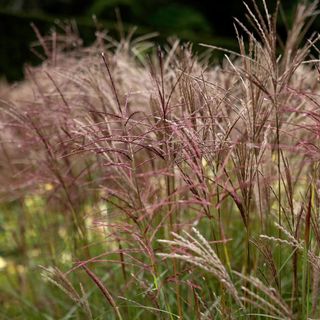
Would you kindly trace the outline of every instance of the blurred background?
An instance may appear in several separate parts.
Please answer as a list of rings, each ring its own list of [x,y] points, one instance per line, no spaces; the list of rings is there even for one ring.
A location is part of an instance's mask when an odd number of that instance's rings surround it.
[[[86,44],[94,40],[95,25],[91,16],[95,15],[100,23],[107,29],[112,36],[118,36],[115,9],[118,8],[126,31],[133,26],[138,26],[137,35],[157,31],[161,34],[155,41],[161,43],[170,35],[175,35],[184,41],[192,41],[197,49],[197,44],[202,42],[236,50],[237,46],[234,35],[233,22],[233,16],[245,20],[245,11],[242,1],[238,0],[217,1],[213,0],[200,0],[196,1],[188,0],[0,0],[0,78],[4,78],[10,82],[23,78],[23,65],[28,62],[33,64],[41,62],[30,50],[30,43],[36,40],[35,34],[30,25],[31,21],[35,24],[42,34],[48,33],[58,20],[61,21],[75,19],[80,33]],[[282,13],[286,16],[286,20],[281,23],[280,30],[285,30],[286,23],[290,24],[294,9],[299,0],[282,0]],[[267,0],[268,5],[272,8],[276,0]],[[315,25],[319,31],[320,24],[318,20]]]

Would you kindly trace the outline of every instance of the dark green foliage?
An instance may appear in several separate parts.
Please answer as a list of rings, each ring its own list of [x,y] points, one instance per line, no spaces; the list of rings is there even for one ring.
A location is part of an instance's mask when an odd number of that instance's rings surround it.
[[[171,5],[164,6],[157,9],[154,14],[151,14],[148,18],[150,24],[153,23],[155,27],[160,29],[175,30],[187,29],[193,32],[210,32],[211,28],[208,22],[202,14],[198,11],[191,7],[183,5],[177,4],[169,4]]]
[[[116,21],[115,8],[118,8],[124,22],[133,25],[138,25],[142,33],[157,31],[161,32],[160,42],[168,36],[174,34],[187,41],[212,43],[234,49],[233,41],[233,17],[243,17],[244,7],[241,1],[226,1],[222,2],[212,1],[202,1],[198,2],[177,0],[173,1],[163,0],[97,0],[93,1],[85,0],[81,1],[69,0],[24,0],[20,1],[14,0],[5,0],[0,2],[0,30],[6,30],[0,34],[0,75],[4,75],[10,82],[21,78],[23,74],[23,67],[24,62],[35,63],[40,61],[29,51],[29,45],[35,38],[34,31],[29,27],[30,22],[34,22],[42,33],[47,33],[56,18],[60,19],[78,17],[86,17],[86,19],[77,19],[82,37],[86,43],[90,43],[94,36],[94,24],[91,18],[94,13],[100,21]],[[292,20],[292,12],[297,1],[283,0],[282,5],[286,13],[286,19]],[[106,27],[113,32],[116,28],[116,23],[111,23]],[[272,6],[275,1],[268,1],[268,5]],[[221,36],[225,39],[221,42]],[[283,23],[283,30],[283,34],[285,28]]]

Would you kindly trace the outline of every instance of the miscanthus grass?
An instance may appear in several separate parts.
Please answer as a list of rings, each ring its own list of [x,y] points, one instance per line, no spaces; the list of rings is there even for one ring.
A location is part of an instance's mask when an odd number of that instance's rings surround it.
[[[0,239],[3,249],[0,281],[4,289],[0,296],[4,318],[58,319],[316,319],[320,317],[319,289],[320,277],[320,199],[319,188],[320,132],[319,33],[308,30],[317,14],[318,1],[298,4],[292,24],[284,35],[278,36],[277,23],[281,10],[280,0],[271,8],[264,0],[246,4],[247,21],[235,19],[235,32],[239,45],[238,53],[203,44],[207,51],[197,56],[191,46],[170,38],[164,48],[156,48],[150,34],[136,39],[132,32],[117,41],[98,27],[94,44],[84,47],[74,25],[60,25],[61,30],[44,37],[34,26],[38,40],[31,48],[44,60],[39,67],[26,67],[24,81],[10,88],[3,85],[0,89],[1,124],[0,189],[3,227]],[[225,52],[222,63],[211,65],[210,60],[213,50]]]

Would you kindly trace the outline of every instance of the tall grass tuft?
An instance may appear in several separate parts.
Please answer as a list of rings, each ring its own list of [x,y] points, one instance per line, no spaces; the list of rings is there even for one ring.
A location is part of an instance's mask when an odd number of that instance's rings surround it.
[[[198,56],[191,47],[171,38],[163,48],[155,48],[150,35],[134,38],[133,31],[117,41],[100,28],[91,47],[84,47],[74,25],[61,25],[62,31],[44,37],[34,26],[39,43],[32,48],[44,61],[39,67],[26,67],[26,80],[9,90],[0,88],[1,125],[0,192],[6,228],[1,240],[7,252],[18,250],[21,260],[5,257],[5,289],[4,310],[8,317],[24,314],[33,319],[227,319],[315,319],[320,317],[319,299],[320,241],[319,216],[319,130],[320,126],[319,69],[319,34],[308,31],[317,14],[318,1],[299,3],[291,26],[283,39],[277,33],[277,23],[281,10],[280,0],[271,10],[264,0],[245,5],[248,23],[235,18],[235,30],[240,52],[235,52],[209,45],[203,45],[208,51]],[[209,64],[213,50],[225,52],[225,59],[219,64]],[[41,279],[38,265],[44,265]]]

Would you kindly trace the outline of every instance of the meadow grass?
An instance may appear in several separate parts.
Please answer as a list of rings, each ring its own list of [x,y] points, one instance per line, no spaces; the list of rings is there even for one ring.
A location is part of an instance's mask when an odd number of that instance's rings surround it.
[[[239,53],[203,44],[209,50],[197,56],[190,45],[181,44],[175,39],[170,39],[165,47],[156,49],[149,36],[134,38],[132,32],[117,41],[98,27],[94,44],[84,48],[74,25],[62,25],[60,31],[43,37],[35,28],[38,41],[32,48],[43,61],[39,67],[26,67],[26,80],[10,88],[1,87],[1,174],[0,293],[2,319],[202,319],[319,319],[320,248],[319,139],[320,114],[318,33],[310,33],[309,28],[317,13],[318,2],[298,4],[293,25],[287,31],[286,39],[281,39],[276,30],[281,2],[271,9],[264,1],[246,6],[248,24],[235,18],[235,30],[239,45]],[[212,50],[226,52],[225,58],[220,64],[210,65]]]

